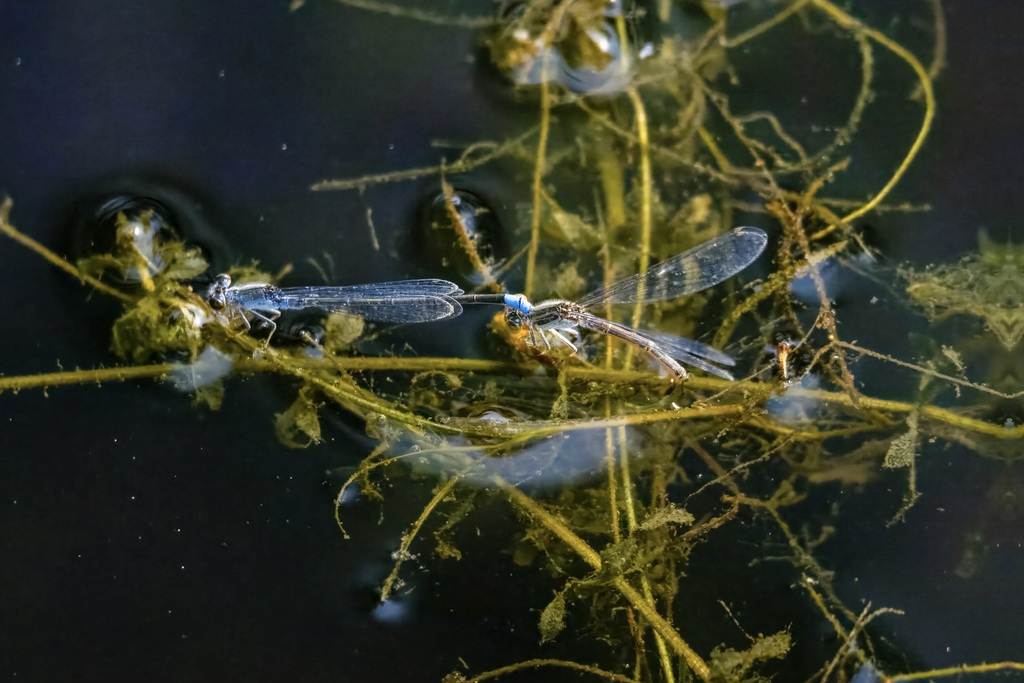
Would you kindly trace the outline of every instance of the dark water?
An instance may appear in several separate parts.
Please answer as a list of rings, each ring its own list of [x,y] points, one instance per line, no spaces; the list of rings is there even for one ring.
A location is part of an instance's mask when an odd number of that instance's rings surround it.
[[[288,407],[293,391],[284,381],[231,378],[222,411],[195,410],[184,396],[148,382],[0,394],[0,612],[0,674],[32,680],[203,680],[217,678],[435,681],[465,660],[473,673],[538,655],[536,617],[554,589],[504,556],[518,527],[506,506],[477,511],[478,536],[462,562],[407,570],[416,590],[381,610],[373,592],[387,573],[401,531],[429,496],[429,488],[389,498],[382,519],[374,506],[354,507],[345,516],[354,540],[344,541],[331,518],[338,481],[324,472],[354,466],[373,446],[342,416],[328,426],[327,444],[303,451],[286,450],[273,437],[273,415]],[[291,14],[286,3],[48,3],[48,10],[8,1],[0,4],[0,141],[0,191],[14,198],[13,223],[46,245],[69,244],[69,217],[74,200],[114,185],[166,187],[220,241],[225,261],[259,259],[270,270],[296,263],[295,283],[315,278],[306,257],[330,254],[339,283],[428,275],[427,267],[404,256],[417,214],[437,179],[413,180],[356,192],[312,193],[308,187],[319,179],[438,164],[443,153],[430,142],[500,139],[533,122],[535,109],[503,101],[478,65],[475,32],[403,20],[316,1]],[[864,601],[906,609],[907,616],[885,622],[884,635],[909,668],[1024,657],[1019,641],[1020,521],[1001,531],[1004,541],[970,582],[954,577],[962,538],[983,518],[987,492],[1013,477],[1014,466],[941,443],[925,445],[928,467],[917,484],[925,495],[905,524],[886,529],[903,481],[894,476],[881,513],[870,499],[821,551],[843,597],[856,608]],[[945,3],[949,32],[948,66],[935,85],[940,109],[928,146],[897,191],[899,201],[931,204],[932,212],[871,219],[878,242],[892,263],[950,261],[975,248],[979,227],[1005,241],[1021,212],[1021,90],[1014,79],[1024,66],[1021,6],[1000,0],[958,0]],[[112,364],[108,331],[116,309],[13,243],[0,244],[3,323],[0,372],[11,375]],[[753,527],[747,540],[701,548],[693,574],[736,579],[735,601],[766,633],[790,626],[811,645],[793,655],[802,680],[833,651],[829,633],[784,613],[797,576],[784,572],[745,587],[742,570],[763,530]],[[843,326],[864,345],[908,358],[907,331],[926,327],[892,301],[867,307],[872,285],[854,282],[836,301]],[[888,174],[917,123],[893,95],[870,108],[864,129],[878,132],[891,120],[894,143],[857,159],[866,193]],[[422,355],[466,352],[480,318],[434,325],[410,337]],[[493,165],[477,171],[472,183],[506,217],[528,191]],[[787,54],[786,68],[770,69],[745,91],[752,100],[778,87],[809,55]],[[906,397],[916,380],[865,375],[874,392]],[[927,55],[927,34],[899,22],[878,26]],[[441,12],[485,14],[492,5],[436,3]],[[890,20],[882,1],[853,9],[866,19]],[[542,648],[543,656],[582,657],[568,642]],[[698,578],[683,587],[695,605],[710,595]],[[691,642],[705,652],[722,639],[717,634]],[[364,218],[372,207],[375,236]]]

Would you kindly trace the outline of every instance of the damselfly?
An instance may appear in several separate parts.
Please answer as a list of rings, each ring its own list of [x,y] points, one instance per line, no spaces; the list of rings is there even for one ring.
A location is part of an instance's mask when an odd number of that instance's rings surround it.
[[[276,329],[275,320],[286,310],[316,309],[330,313],[343,312],[377,322],[406,323],[426,322],[458,316],[463,310],[457,298],[463,294],[462,290],[452,282],[438,279],[423,279],[345,286],[316,286],[281,288],[265,283],[247,283],[233,286],[230,276],[221,273],[208,288],[207,301],[216,312],[226,311],[228,315],[240,317],[248,329],[253,318],[271,326],[271,336]]]
[[[501,304],[505,306],[505,321],[516,327],[526,326],[536,344],[536,331],[540,331],[540,338],[550,349],[550,343],[544,333],[549,333],[576,352],[576,346],[569,337],[577,338],[581,328],[614,336],[642,349],[674,376],[684,380],[688,376],[680,361],[723,378],[732,379],[732,375],[720,366],[734,366],[735,360],[723,352],[697,341],[669,334],[637,329],[592,314],[588,309],[605,304],[645,303],[666,300],[707,289],[742,271],[761,254],[767,243],[767,235],[758,228],[740,227],[651,267],[646,271],[593,291],[575,302],[555,299],[532,303],[522,294],[480,294],[455,296],[459,302]]]

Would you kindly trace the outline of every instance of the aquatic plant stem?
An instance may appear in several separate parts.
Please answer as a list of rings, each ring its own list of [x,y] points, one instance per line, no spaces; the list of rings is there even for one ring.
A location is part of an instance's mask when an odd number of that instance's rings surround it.
[[[466,679],[466,683],[476,683],[523,671],[529,669],[545,667],[562,668],[584,673],[592,674],[600,678],[619,683],[636,683],[636,679],[625,676],[621,674],[600,669],[596,667],[566,660],[548,659],[534,659],[520,662],[488,671]],[[460,678],[454,680],[464,680]]]
[[[133,299],[130,295],[113,288],[96,278],[82,272],[72,264],[34,239],[17,230],[9,221],[9,215],[12,204],[12,200],[7,196],[0,206],[0,232],[38,254],[53,265],[71,275],[80,281],[88,284],[95,289],[129,304]]]
[[[734,186],[738,184],[735,178],[712,167],[705,165],[669,148],[654,145],[650,148],[653,155],[668,163],[682,166],[702,175],[707,176],[727,186]],[[579,100],[575,104],[578,108],[587,113],[591,121],[605,128],[623,140],[636,145],[638,141],[633,132],[624,129],[612,121],[608,115],[595,109],[584,100]],[[707,132],[702,126],[699,131]]]
[[[519,150],[536,131],[532,128],[515,138],[501,143],[487,142],[479,142],[469,146],[456,161],[432,166],[414,168],[391,172],[375,173],[349,178],[324,179],[310,186],[310,191],[336,191],[357,190],[374,185],[410,180],[447,173],[464,173]]]
[[[712,342],[712,346],[722,347],[727,342],[739,320],[742,316],[755,310],[761,302],[788,288],[793,279],[806,267],[819,263],[845,252],[849,245],[849,240],[843,240],[811,253],[797,260],[792,261],[788,267],[780,268],[771,273],[760,287],[737,304],[722,320]]]
[[[696,419],[716,419],[728,416],[741,416],[746,411],[742,405],[724,405],[656,411],[592,419],[541,421],[508,426],[508,433],[498,434],[492,425],[471,425],[465,421],[438,422],[412,415],[371,394],[363,395],[340,390],[337,384],[314,373],[322,367],[322,361],[288,358],[287,360],[243,359],[236,361],[236,369],[243,372],[274,372],[308,380],[325,390],[327,396],[344,407],[346,399],[364,409],[424,430],[454,434],[472,434],[505,438],[504,444],[509,445],[564,432]],[[901,415],[919,409],[923,417],[968,431],[1007,440],[1024,439],[1024,424],[1008,428],[1003,425],[983,421],[940,407],[860,396],[856,407],[846,393],[793,387],[786,392],[788,396]],[[173,364],[143,365],[0,377],[0,392],[137,379],[160,379],[180,366]],[[533,371],[529,365],[428,357],[422,358],[336,358],[341,369],[348,371],[409,371],[434,369],[484,372]],[[562,370],[587,381],[621,382],[634,386],[636,382],[647,380],[661,384],[662,380],[648,373],[613,371],[584,368],[571,368]],[[731,383],[720,380],[693,377],[690,384],[700,388],[721,390],[729,388]],[[773,386],[744,384],[744,389],[757,395],[749,398],[757,403],[766,400],[774,390]],[[937,377],[958,385],[981,389],[986,387],[936,373]],[[865,349],[840,342],[838,346],[871,356]],[[880,358],[919,371],[927,370],[885,357]],[[994,395],[1011,398],[1020,396],[989,390]],[[767,429],[772,426],[754,417],[754,422]]]
[[[605,430],[608,473],[609,504],[612,512],[610,520],[613,542],[617,542],[620,537],[617,492],[617,479],[621,481],[628,530],[632,534],[636,527],[636,520],[625,428],[620,426],[617,430],[618,448],[613,445],[611,428]],[[641,163],[641,239],[639,272],[646,271],[650,263],[652,177],[650,160],[647,116],[643,102],[635,88],[629,88],[628,94],[634,110]],[[668,683],[674,683],[673,669],[664,639],[656,629],[654,635],[664,677]],[[642,308],[644,282],[637,284],[640,289],[633,313],[633,327],[638,326]],[[644,596],[651,604],[649,609],[656,613],[652,594],[646,576],[642,576]],[[610,265],[610,239],[604,251],[606,280],[612,275]],[[613,361],[610,344],[606,344],[605,364],[609,369]],[[607,188],[605,192],[617,198],[621,196],[621,186]],[[605,416],[611,417],[611,401],[609,397],[605,402]],[[632,348],[628,348],[626,358],[627,368],[632,356]],[[621,476],[617,478],[615,468],[616,457],[621,471]],[[624,31],[620,20],[619,27],[624,36]]]
[[[652,176],[650,154],[648,119],[643,101],[636,88],[629,88],[628,93],[634,112],[640,159],[641,208],[640,223],[640,247],[638,272],[644,272],[650,267],[652,223]],[[623,494],[623,506],[626,513],[627,529],[631,536],[636,531],[637,523],[626,428],[621,426],[617,429],[618,443],[617,453]],[[674,683],[673,669],[664,638],[656,628],[653,634],[666,683]],[[638,282],[637,300],[632,313],[632,327],[639,327],[643,308],[645,282],[641,278]],[[657,614],[656,606],[647,576],[643,573],[640,578],[644,599],[651,612]],[[628,346],[626,353],[625,365],[629,367],[633,354],[633,346]]]
[[[618,479],[616,465],[616,449],[615,449],[612,429],[605,429],[605,460],[607,475],[607,484],[609,500],[609,531],[613,542],[619,542],[621,538],[620,517],[618,497]],[[611,397],[605,397],[605,418],[611,418]]]
[[[810,0],[796,0],[787,7],[765,21],[731,39],[723,39],[723,45],[727,48],[734,48],[754,38],[781,23],[807,5]]]
[[[629,461],[629,456],[626,426],[619,426],[616,433],[618,441],[617,454],[623,491],[623,506],[625,513],[627,531],[631,536],[637,528],[637,522],[633,492],[631,471]]]
[[[628,448],[626,427],[619,427],[617,431],[619,439],[618,457],[622,473],[624,496],[624,506],[626,510],[627,529],[631,537],[635,533],[638,526],[635,507],[635,503],[630,465],[630,456]],[[673,667],[669,655],[664,637],[658,630],[654,630],[653,634],[666,683],[674,683]],[[651,610],[656,612],[657,606],[654,598],[649,579],[646,573],[641,573],[640,578],[643,600],[650,606]]]
[[[649,149],[649,136],[646,109],[636,89],[631,87],[627,92],[634,111],[640,158],[641,211],[640,220],[640,243],[638,272],[646,272],[650,265],[650,255],[652,224],[651,213],[652,191],[652,178]],[[634,533],[637,525],[632,486],[626,430],[624,426],[618,428],[618,459],[620,467],[627,524],[627,529],[630,534]],[[634,328],[639,327],[643,308],[645,281],[641,277],[637,284],[636,303],[633,310],[631,324]],[[626,351],[626,362],[627,368],[633,355],[633,346],[629,345]],[[646,592],[649,593],[649,586],[645,584]]]
[[[635,533],[638,525],[637,521],[631,471],[626,426],[621,426],[616,429],[617,447],[614,452],[619,466],[623,495],[623,505],[627,526],[627,532],[631,536]],[[668,683],[674,683],[673,667],[668,654],[665,641],[661,634],[656,629],[653,633],[661,664],[663,676]],[[647,575],[641,573],[640,580],[643,596],[652,609],[656,611],[656,605]],[[612,430],[606,430],[606,434],[610,434]],[[614,479],[610,485],[614,486]]]
[[[439,485],[430,501],[422,510],[419,516],[412,526],[403,536],[395,563],[390,573],[383,583],[381,590],[380,602],[386,601],[394,588],[402,565],[407,558],[411,557],[409,551],[412,542],[418,535],[423,525],[436,508],[452,491],[460,478],[456,475]]]
[[[490,268],[480,255],[478,250],[467,228],[465,223],[456,206],[456,199],[453,186],[444,179],[444,174],[442,174],[442,189],[447,217],[451,221],[456,234],[457,244],[469,260],[472,267],[483,280],[480,286],[485,287],[494,292],[502,292],[501,288]]]
[[[865,25],[840,9],[827,0],[809,0],[813,5],[830,16],[841,26],[852,31],[863,33],[895,54],[907,63],[916,73],[925,102],[925,111],[921,126],[913,143],[902,161],[883,188],[870,200],[858,209],[842,217],[841,223],[831,225],[811,236],[812,241],[818,239],[832,232],[842,224],[846,224],[866,214],[879,205],[901,179],[920,150],[931,128],[935,113],[936,105],[931,79],[928,73],[917,58],[905,48],[882,33]]]
[[[599,571],[603,565],[600,555],[587,543],[556,517],[517,488],[503,479],[495,477],[496,482],[508,495],[511,501],[531,517],[541,523],[550,531],[579,555],[593,569]]]
[[[367,473],[372,469],[382,465],[387,462],[393,462],[399,458],[389,458],[384,461],[378,459],[389,450],[388,442],[381,442],[366,456],[361,461],[359,467],[340,487],[334,501],[334,519],[344,539],[351,540],[341,520],[341,509],[346,491],[361,475]]]
[[[524,282],[524,293],[527,298],[532,297],[540,238],[543,193],[542,182],[545,171],[548,140],[550,128],[550,87],[547,75],[549,66],[547,56],[543,56],[543,75],[540,85],[540,119],[532,188],[532,203],[531,230]]]
[[[945,66],[948,41],[948,31],[942,5],[942,0],[929,0],[933,10],[934,24],[934,34],[935,38],[932,59],[927,71],[930,82],[934,81]],[[919,97],[920,90],[914,94]]]
[[[0,393],[7,391],[19,391],[25,389],[73,385],[90,383],[101,384],[105,382],[124,382],[129,380],[163,378],[172,372],[178,366],[166,363],[160,364],[79,370],[7,377],[0,377]]]
[[[691,649],[669,622],[662,617],[622,576],[614,578],[613,584],[632,606],[637,609],[671,649],[684,660],[692,672],[702,681],[709,681],[711,677],[710,668],[696,652]]]
[[[710,681],[710,669],[706,663],[683,639],[669,622],[656,611],[632,585],[622,576],[617,576],[612,579],[612,584],[623,596],[648,622],[657,633],[662,636],[674,653],[682,657],[694,674],[702,681]],[[589,565],[597,572],[603,571],[603,563],[600,556],[593,548],[558,519],[528,496],[504,480],[496,477],[496,483],[508,494],[511,501],[531,518],[542,524],[553,534],[571,548]]]
[[[649,148],[649,137],[647,115],[643,102],[635,88],[630,88],[627,92],[633,107],[636,123],[640,160],[641,205],[640,220],[640,240],[638,272],[643,273],[650,267],[652,223],[652,175]],[[638,282],[637,300],[633,311],[631,325],[639,328],[643,307],[645,281],[641,277]],[[627,357],[631,356],[632,346],[629,346]]]
[[[1000,662],[977,664],[970,665],[966,664],[950,667],[883,677],[884,683],[899,683],[905,681],[931,680],[950,677],[961,681],[965,674],[975,674],[1008,671],[1024,671],[1024,662],[1005,661]]]

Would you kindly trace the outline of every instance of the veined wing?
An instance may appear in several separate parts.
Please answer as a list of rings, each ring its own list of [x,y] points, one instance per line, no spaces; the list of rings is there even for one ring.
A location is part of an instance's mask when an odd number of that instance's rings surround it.
[[[424,322],[454,317],[462,312],[462,305],[453,298],[464,293],[457,285],[448,281],[436,279],[422,279],[336,287],[302,287],[281,289],[278,308],[292,310],[314,308],[330,312],[343,312],[380,322],[405,323]]]
[[[662,301],[701,291],[717,284],[741,271],[757,259],[767,245],[767,236],[761,229],[750,227],[740,227],[653,266],[643,273],[629,277],[589,293],[577,302],[582,306],[589,307],[602,303],[629,303]]]
[[[641,334],[657,344],[660,349],[671,357],[683,363],[703,370],[709,373],[731,381],[734,377],[726,370],[711,363],[732,367],[737,362],[732,357],[720,350],[692,339],[666,333],[644,330],[636,330]]]

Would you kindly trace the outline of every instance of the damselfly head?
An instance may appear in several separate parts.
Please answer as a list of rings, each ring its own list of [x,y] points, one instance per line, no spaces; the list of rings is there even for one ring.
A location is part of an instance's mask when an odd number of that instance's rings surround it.
[[[506,307],[504,315],[505,317],[505,322],[511,327],[518,329],[522,327],[526,324],[525,316],[517,309],[510,307]]]
[[[231,285],[231,279],[229,275],[225,274],[221,274],[216,276],[213,282],[208,289],[207,299],[211,308],[216,311],[220,311],[226,308],[226,291]]]

